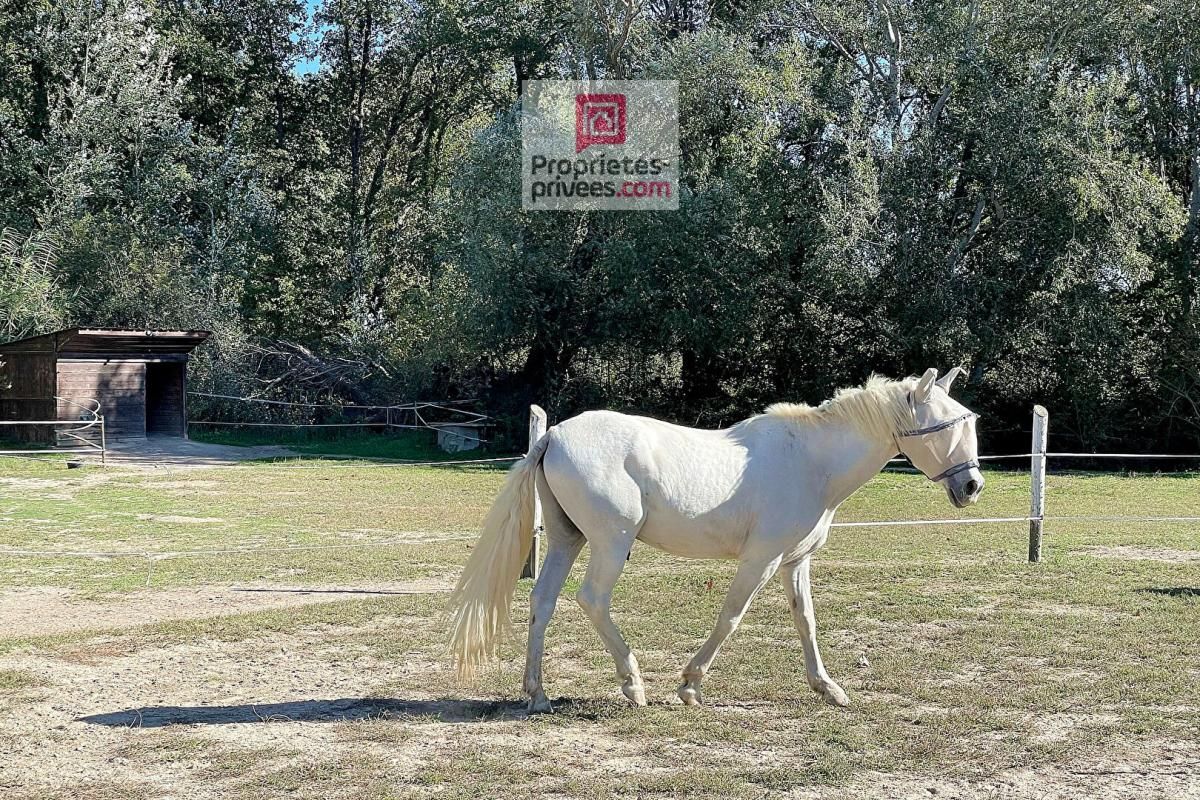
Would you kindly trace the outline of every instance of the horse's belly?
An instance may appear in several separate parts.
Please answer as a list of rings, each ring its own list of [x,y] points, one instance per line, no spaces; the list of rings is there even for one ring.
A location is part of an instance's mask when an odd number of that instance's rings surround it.
[[[722,559],[737,558],[745,537],[737,533],[729,525],[713,523],[681,516],[651,513],[639,532],[638,539],[663,551],[682,557],[709,559]]]

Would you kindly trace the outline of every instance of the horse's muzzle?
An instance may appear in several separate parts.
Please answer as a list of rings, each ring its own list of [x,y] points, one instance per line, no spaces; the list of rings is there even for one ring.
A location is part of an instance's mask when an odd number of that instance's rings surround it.
[[[963,508],[977,502],[985,486],[985,479],[978,468],[974,467],[950,475],[945,478],[946,489],[952,503],[958,508]]]

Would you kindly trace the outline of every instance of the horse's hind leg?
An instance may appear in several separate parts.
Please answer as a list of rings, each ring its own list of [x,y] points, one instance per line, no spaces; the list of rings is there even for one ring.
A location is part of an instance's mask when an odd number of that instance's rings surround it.
[[[546,630],[552,616],[564,582],[585,541],[582,535],[565,513],[546,484],[543,471],[538,469],[537,484],[542,507],[547,541],[547,550],[538,579],[531,595],[527,657],[523,687],[530,697],[529,712],[547,712],[552,710],[542,686],[542,666]]]
[[[589,564],[576,598],[613,657],[624,695],[638,707],[646,704],[644,688],[636,659],[611,618],[610,609],[613,588],[620,576],[633,543],[643,522],[640,487],[629,476],[614,472],[605,476],[602,491],[591,485],[598,479],[581,471],[563,451],[550,448],[543,463],[546,478],[558,501],[586,538],[590,549]]]
[[[612,619],[610,611],[612,591],[622,571],[635,537],[634,524],[629,524],[611,536],[600,537],[594,535],[589,537],[590,559],[583,583],[577,595],[578,602],[590,619],[614,659],[617,673],[622,682],[621,692],[637,706],[646,706],[645,693],[637,661]]]

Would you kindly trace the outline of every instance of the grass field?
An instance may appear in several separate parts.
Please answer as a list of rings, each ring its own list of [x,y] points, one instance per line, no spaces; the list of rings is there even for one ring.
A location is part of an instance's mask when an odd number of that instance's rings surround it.
[[[0,796],[7,798],[301,797],[306,798],[612,797],[1180,797],[1200,795],[1200,528],[1196,523],[1047,522],[1045,563],[1024,563],[1026,530],[1021,524],[839,529],[813,562],[819,639],[830,672],[852,696],[848,711],[827,707],[809,690],[783,592],[775,583],[763,592],[705,680],[706,708],[684,708],[674,696],[679,670],[709,632],[734,565],[684,561],[636,546],[614,599],[614,616],[640,659],[651,707],[630,709],[620,696],[611,661],[567,590],[549,632],[546,679],[557,714],[526,719],[519,693],[524,634],[506,646],[502,662],[470,686],[457,685],[442,654],[442,607],[503,472],[484,468],[380,468],[340,465],[260,465],[169,471],[67,470],[59,463],[9,460],[0,462],[0,620]],[[1048,514],[1200,516],[1200,476],[1051,475]],[[952,510],[940,488],[910,475],[883,474],[846,504],[838,520],[1024,515],[1028,501],[1027,475],[994,472],[983,502],[964,513]],[[15,550],[139,553],[134,556],[50,558],[12,555]],[[199,548],[213,553],[157,559],[144,555]],[[523,622],[529,582],[522,582],[515,617]],[[269,552],[291,546],[332,548]]]

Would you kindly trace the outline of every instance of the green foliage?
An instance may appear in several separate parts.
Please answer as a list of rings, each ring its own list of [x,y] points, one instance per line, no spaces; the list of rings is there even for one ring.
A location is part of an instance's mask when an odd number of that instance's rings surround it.
[[[1029,405],[1048,404],[1063,446],[1200,447],[1200,29],[1186,0],[1151,6],[1116,0],[1065,9],[1036,0],[850,5],[829,0],[630,6],[609,2],[445,0],[416,5],[386,0],[325,0],[310,17],[301,2],[68,3],[9,5],[0,18],[0,229],[0,332],[10,337],[71,323],[212,328],[218,334],[197,360],[193,386],[352,400],[476,396],[503,413],[537,400],[557,418],[586,406],[635,408],[692,423],[725,424],[777,398],[817,401],[874,370],[896,375],[963,362],[972,367],[964,390],[1000,446],[1020,447]],[[519,206],[520,81],[587,77],[679,80],[683,178],[680,209],[671,213],[527,214]],[[307,353],[303,378],[278,353]]]
[[[303,454],[415,461],[435,461],[456,460],[459,456],[447,453],[436,446],[436,434],[430,431],[396,431],[380,432],[358,430],[320,429],[282,430],[278,429],[194,426],[188,435],[192,440],[219,444],[248,447],[260,445],[282,446]]]
[[[40,331],[53,328],[61,323],[66,302],[54,271],[57,253],[53,244],[44,237],[31,236],[24,238],[11,229],[0,229],[0,334],[8,338],[18,338]]]

